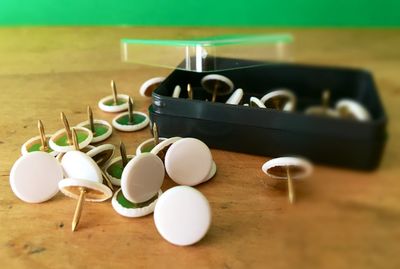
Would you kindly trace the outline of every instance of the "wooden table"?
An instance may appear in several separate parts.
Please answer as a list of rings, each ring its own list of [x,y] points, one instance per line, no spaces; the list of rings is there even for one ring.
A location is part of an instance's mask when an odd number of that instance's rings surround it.
[[[400,125],[398,120],[400,116],[400,30],[273,29],[173,28],[133,28],[129,27],[111,28],[36,28],[0,28],[0,153],[0,190],[0,263],[2,268],[129,268],[143,267],[168,268],[194,268],[399,268],[400,232]],[[61,111],[65,112],[71,123],[75,124],[85,119],[86,106],[91,105],[97,118],[111,120],[113,116],[100,111],[96,104],[100,98],[110,93],[109,81],[114,78],[120,91],[134,96],[137,110],[145,111],[151,101],[139,96],[138,89],[142,82],[151,77],[169,74],[169,70],[146,66],[123,64],[120,60],[119,39],[125,37],[176,37],[241,32],[260,32],[266,30],[272,32],[291,32],[296,36],[295,49],[296,60],[300,62],[367,68],[373,72],[390,120],[388,130],[390,136],[380,168],[376,171],[369,173],[319,166],[308,181],[297,186],[298,203],[293,206],[288,204],[285,190],[269,187],[260,167],[269,158],[215,150],[211,150],[218,167],[218,173],[212,181],[197,188],[208,197],[212,208],[213,220],[210,231],[200,243],[190,247],[176,247],[164,241],[156,231],[152,216],[136,219],[125,218],[115,213],[109,202],[86,204],[78,231],[72,234],[70,225],[76,201],[59,194],[51,200],[42,204],[25,204],[14,196],[9,186],[9,172],[14,162],[20,155],[20,145],[29,138],[37,135],[36,122],[41,118],[48,134],[62,127],[59,115]],[[109,142],[117,144],[121,138],[127,145],[128,153],[133,153],[138,143],[151,136],[148,129],[135,133],[115,133]],[[163,189],[174,185],[168,180]]]

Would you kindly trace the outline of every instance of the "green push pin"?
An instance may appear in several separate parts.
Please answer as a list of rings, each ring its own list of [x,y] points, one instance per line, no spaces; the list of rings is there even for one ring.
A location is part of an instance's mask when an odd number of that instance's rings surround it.
[[[116,85],[113,79],[111,82],[112,95],[102,98],[98,103],[98,107],[102,110],[106,112],[114,112],[112,113],[124,111],[128,108],[128,102],[129,96],[124,94],[118,94],[117,91]]]
[[[158,128],[156,123],[154,122],[152,125],[152,130],[153,138],[148,139],[143,142],[137,147],[136,151],[136,155],[139,155],[143,153],[151,152],[153,148],[157,146],[160,142],[165,140],[165,138],[159,138],[158,132]]]
[[[137,111],[133,111],[133,101],[131,97],[130,97],[128,101],[128,112],[123,113],[116,116],[112,121],[112,123],[113,127],[120,131],[131,132],[140,130],[146,127],[149,123],[149,117],[144,113]]]
[[[64,129],[59,130],[50,137],[49,143],[50,147],[55,151],[62,152],[66,152],[74,150],[73,141],[71,130],[69,123],[64,113],[61,111],[61,118],[64,125]],[[93,133],[89,129],[82,127],[74,127],[77,134],[78,143],[79,149],[83,149],[90,144],[93,138]]]
[[[119,186],[121,185],[121,179],[122,173],[125,167],[130,160],[134,157],[136,156],[132,155],[127,155],[125,146],[123,142],[120,142],[120,148],[119,146],[121,156],[113,159],[107,164],[104,170],[106,175],[114,185]]]
[[[43,124],[41,120],[38,120],[38,124],[39,136],[34,137],[30,139],[22,145],[21,150],[21,154],[24,155],[33,152],[39,151],[46,152],[53,156],[53,157],[57,156],[59,152],[55,151],[49,147],[48,142],[51,136],[52,135],[46,135],[45,133]]]
[[[308,108],[305,110],[305,114],[310,115],[320,116],[327,117],[331,117],[335,118],[339,117],[339,113],[335,110],[330,108],[329,104],[330,102],[331,93],[329,89],[325,89],[322,93],[321,99],[322,104],[318,106],[312,106]]]
[[[91,143],[96,143],[101,142],[105,140],[111,136],[112,132],[112,126],[106,121],[105,120],[93,119],[93,114],[92,110],[90,106],[87,107],[87,112],[88,120],[80,123],[76,126],[81,127],[83,127],[89,129],[90,129],[93,134],[93,138]]]

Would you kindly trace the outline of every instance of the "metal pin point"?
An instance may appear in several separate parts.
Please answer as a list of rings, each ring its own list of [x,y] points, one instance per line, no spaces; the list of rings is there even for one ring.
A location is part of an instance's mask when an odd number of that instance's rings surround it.
[[[111,80],[111,85],[113,97],[114,103],[114,105],[117,105],[118,103],[118,97],[117,92],[116,85],[114,81],[115,80]]]
[[[130,96],[129,98],[128,103],[128,114],[129,120],[128,118],[128,123],[132,125],[133,124],[134,124],[133,106],[133,100]]]
[[[73,144],[72,138],[72,134],[71,131],[70,126],[66,117],[64,113],[62,111],[60,115],[61,117],[61,119],[63,122],[65,130],[67,136],[68,144],[71,145]]]
[[[40,150],[46,152],[48,149],[48,145],[45,133],[43,124],[41,120],[38,120],[38,127],[40,135],[41,145]]]
[[[193,91],[191,85],[192,84],[187,84],[187,87],[188,99],[193,100]]]
[[[122,163],[123,168],[127,165],[128,161],[126,151],[126,149],[124,144],[121,140],[120,145],[120,152]]]
[[[288,166],[286,166],[287,181],[288,185],[288,198],[290,203],[293,204],[295,201],[295,191],[293,181],[290,172],[290,167]]]
[[[80,219],[86,192],[86,188],[82,187],[80,189],[80,193],[77,205],[75,210],[74,215],[72,222],[72,229],[73,233],[75,231]],[[79,152],[79,146],[78,141],[77,134],[75,129],[72,129],[73,143],[75,150],[78,150]]]
[[[329,109],[330,95],[330,91],[329,89],[325,89],[322,94],[322,105],[324,109],[324,111],[327,111]]]
[[[154,121],[152,130],[153,134],[154,142],[154,146],[155,146],[160,143],[159,142],[158,128],[156,122],[155,123]]]
[[[92,130],[93,135],[95,135],[95,129],[93,117],[93,113],[91,108],[89,105],[87,108],[88,119],[90,127],[91,132]]]

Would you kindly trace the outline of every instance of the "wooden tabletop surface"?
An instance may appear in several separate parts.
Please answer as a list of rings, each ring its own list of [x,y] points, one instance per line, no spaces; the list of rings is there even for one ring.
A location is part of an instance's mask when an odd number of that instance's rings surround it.
[[[2,268],[198,268],[400,268],[400,135],[400,30],[308,29],[153,28],[112,27],[76,28],[0,28],[0,190],[0,263]],[[97,100],[110,93],[110,80],[114,78],[120,91],[132,95],[136,101],[136,109],[145,112],[152,100],[141,98],[137,90],[146,79],[156,76],[168,75],[169,70],[154,67],[121,63],[119,41],[123,37],[156,37],[171,38],[241,32],[292,32],[295,37],[295,56],[297,62],[343,66],[360,67],[372,70],[389,118],[388,131],[390,137],[379,169],[373,172],[362,172],[317,165],[310,179],[297,185],[298,201],[293,207],[287,203],[286,190],[269,186],[268,180],[261,170],[262,164],[269,158],[216,150],[211,151],[219,169],[214,180],[197,187],[211,203],[213,218],[211,228],[205,238],[196,245],[188,247],[173,246],[162,239],[155,228],[152,215],[137,219],[124,218],[116,213],[109,202],[99,203],[86,203],[78,230],[72,234],[70,227],[76,201],[59,194],[49,201],[41,204],[28,204],[21,201],[12,193],[9,183],[9,171],[20,154],[20,146],[29,138],[37,135],[37,119],[43,120],[47,134],[62,128],[59,113],[63,110],[72,125],[86,119],[86,105],[91,105],[96,117],[111,121],[113,115],[102,112],[97,108]],[[132,153],[141,142],[150,137],[149,129],[134,133],[115,132],[109,142],[117,145],[122,139],[127,146],[128,153]],[[163,186],[164,190],[174,185],[168,179]]]

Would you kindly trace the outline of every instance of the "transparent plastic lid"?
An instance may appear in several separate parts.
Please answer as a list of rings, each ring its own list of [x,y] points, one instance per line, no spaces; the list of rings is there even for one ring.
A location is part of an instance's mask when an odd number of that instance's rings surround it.
[[[290,34],[267,34],[261,35],[232,35],[214,36],[205,38],[190,40],[122,39],[121,41],[122,59],[124,62],[137,63],[174,69],[179,69],[188,71],[203,72],[219,71],[240,68],[274,62],[286,62],[291,60],[290,48],[293,38]],[[241,60],[236,62],[234,61],[228,66],[221,59],[225,58]]]

